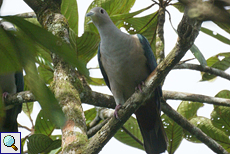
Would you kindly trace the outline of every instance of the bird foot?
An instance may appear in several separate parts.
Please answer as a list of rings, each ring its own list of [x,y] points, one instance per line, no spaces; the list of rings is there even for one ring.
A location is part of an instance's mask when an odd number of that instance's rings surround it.
[[[115,118],[121,121],[118,115],[118,111],[121,107],[121,104],[120,104],[115,107],[114,116]]]
[[[5,99],[7,97],[9,93],[8,92],[4,92],[2,95],[3,98]]]
[[[139,91],[138,90],[142,93],[143,91],[142,90],[142,86],[146,85],[145,84],[143,80],[140,84],[139,83],[135,89],[135,91]]]

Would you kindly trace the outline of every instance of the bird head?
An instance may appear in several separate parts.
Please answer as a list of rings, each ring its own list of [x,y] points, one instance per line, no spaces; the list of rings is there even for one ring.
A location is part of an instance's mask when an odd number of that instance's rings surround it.
[[[90,17],[92,21],[96,27],[100,27],[102,25],[106,25],[104,24],[110,23],[112,22],[109,16],[105,10],[103,8],[99,7],[94,7],[96,8],[93,8],[90,12],[86,14],[86,17]]]

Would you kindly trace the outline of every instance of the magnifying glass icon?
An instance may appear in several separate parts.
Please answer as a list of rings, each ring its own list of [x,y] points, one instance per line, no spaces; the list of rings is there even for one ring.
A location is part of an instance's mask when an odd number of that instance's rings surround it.
[[[15,140],[13,136],[9,135],[8,135],[4,137],[3,141],[4,145],[8,147],[12,147],[16,152],[18,149],[14,144],[15,144]]]

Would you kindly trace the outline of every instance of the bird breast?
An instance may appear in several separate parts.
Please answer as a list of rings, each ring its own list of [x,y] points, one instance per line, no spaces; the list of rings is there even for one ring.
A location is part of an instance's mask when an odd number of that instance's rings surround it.
[[[129,98],[133,93],[135,91],[135,87],[147,78],[149,71],[147,67],[147,60],[144,54],[144,52],[141,45],[140,45],[139,41],[132,37],[130,37],[130,39],[121,40],[117,42],[117,44],[113,43],[108,45],[101,48],[101,61],[109,80],[112,92],[113,93],[115,93],[115,91],[123,91],[124,98],[125,100]]]

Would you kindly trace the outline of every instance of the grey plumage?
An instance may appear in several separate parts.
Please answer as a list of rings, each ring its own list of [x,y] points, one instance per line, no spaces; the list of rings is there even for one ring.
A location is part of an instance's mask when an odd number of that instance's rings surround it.
[[[149,76],[149,74],[157,67],[156,61],[153,54],[150,46],[146,38],[139,34],[135,35],[129,35],[120,31],[113,23],[108,15],[105,10],[99,7],[95,7],[86,16],[90,16],[94,24],[97,28],[101,37],[101,41],[98,50],[98,59],[100,68],[106,83],[112,92],[115,99],[117,105],[122,105],[134,92],[136,87]],[[167,138],[163,128],[162,122],[160,118],[160,98],[162,94],[160,85],[155,91],[155,97],[137,110],[135,114],[143,136],[145,149],[148,154],[157,154],[163,152],[167,149]]]

